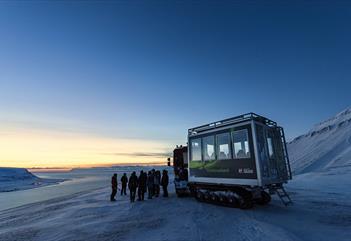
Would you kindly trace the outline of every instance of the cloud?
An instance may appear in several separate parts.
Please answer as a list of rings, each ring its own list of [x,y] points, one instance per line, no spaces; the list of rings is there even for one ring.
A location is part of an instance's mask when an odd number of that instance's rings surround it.
[[[173,156],[171,152],[133,152],[129,153],[123,152],[115,152],[113,153],[103,153],[106,155],[114,155],[121,156],[138,157],[161,157],[161,158]]]

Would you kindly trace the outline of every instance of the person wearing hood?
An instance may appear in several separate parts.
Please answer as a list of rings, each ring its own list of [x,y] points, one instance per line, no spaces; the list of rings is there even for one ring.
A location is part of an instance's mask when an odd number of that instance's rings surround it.
[[[144,174],[143,170],[141,170],[140,173],[138,180],[138,201],[144,201],[144,196],[147,182],[147,178]]]
[[[167,170],[163,170],[162,178],[161,179],[161,183],[163,190],[163,197],[168,197],[168,187],[169,179],[168,175]]]
[[[136,175],[135,170],[131,175],[129,179],[128,187],[130,191],[130,201],[133,202],[135,201],[136,191],[136,190],[138,186],[138,179]]]
[[[153,194],[154,182],[154,176],[151,170],[150,172],[149,170],[147,178],[148,195],[148,199],[152,199]]]
[[[124,193],[124,195],[128,195],[126,193],[127,184],[128,182],[128,178],[125,172],[123,175],[124,176],[122,176],[120,181],[121,181],[122,186],[121,193],[121,197]]]
[[[158,197],[160,193],[160,187],[161,175],[159,170],[157,170],[156,172],[155,170],[154,179],[154,193],[156,197]]]
[[[116,201],[115,197],[117,193],[117,175],[116,173],[112,176],[111,180],[111,184],[112,192],[110,197],[110,201]]]

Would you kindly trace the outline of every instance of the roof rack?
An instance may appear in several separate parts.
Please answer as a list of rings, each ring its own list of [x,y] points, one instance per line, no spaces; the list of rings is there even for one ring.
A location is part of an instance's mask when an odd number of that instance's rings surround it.
[[[218,121],[208,124],[188,129],[188,133],[191,134],[195,134],[208,130],[232,124],[243,122],[249,120],[255,120],[260,122],[268,126],[277,126],[277,123],[265,117],[259,115],[252,112],[230,118]]]

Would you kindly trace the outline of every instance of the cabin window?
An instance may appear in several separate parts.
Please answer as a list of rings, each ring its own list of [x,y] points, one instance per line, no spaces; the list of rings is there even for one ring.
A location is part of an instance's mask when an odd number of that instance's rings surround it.
[[[195,139],[191,140],[191,161],[201,161],[202,157],[201,159],[201,139],[199,138],[197,139]]]
[[[270,158],[274,158],[273,143],[272,139],[273,138],[269,137],[267,139],[268,146],[268,150],[269,156]]]
[[[203,137],[202,142],[203,140],[203,160],[206,161],[215,160],[215,150],[214,145],[215,147],[215,140],[214,136],[206,136],[208,137]]]
[[[250,153],[248,138],[248,130],[246,129],[241,129],[243,130],[238,130],[233,132],[233,155],[235,159],[250,158],[251,154]]]
[[[271,129],[267,129],[266,136],[268,150],[269,162],[270,177],[273,178],[277,178],[278,174],[277,169],[277,163],[275,159],[275,155],[273,134]]]
[[[264,129],[261,125],[257,125],[256,123],[256,129],[257,143],[258,155],[261,165],[261,172],[263,177],[265,178],[269,178],[269,161],[267,147],[266,139],[264,133]]]
[[[217,155],[217,159],[220,160],[231,159],[231,155],[230,140],[230,134],[229,132],[227,133],[222,133],[217,135]]]

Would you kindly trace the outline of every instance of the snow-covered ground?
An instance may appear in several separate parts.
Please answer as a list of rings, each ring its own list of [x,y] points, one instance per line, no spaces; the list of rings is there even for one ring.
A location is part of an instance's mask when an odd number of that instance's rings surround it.
[[[185,240],[278,240],[350,240],[351,234],[351,191],[350,170],[327,175],[311,175],[306,174],[298,176],[287,188],[294,202],[294,206],[284,207],[278,199],[274,198],[271,204],[267,206],[258,206],[250,210],[243,210],[212,205],[198,202],[192,198],[176,198],[172,184],[170,198],[157,198],[141,202],[129,203],[128,196],[117,196],[117,202],[113,203],[109,202],[110,188],[104,188],[90,192],[80,193],[3,211],[0,215],[0,240],[110,240],[134,240]]]
[[[351,150],[350,146],[351,134],[351,110],[346,110],[334,117],[314,127],[310,132],[295,139],[288,146],[293,169],[295,174],[293,179],[286,188],[294,202],[293,206],[285,207],[275,195],[268,206],[256,206],[250,210],[243,210],[201,203],[192,198],[177,198],[172,183],[170,187],[170,198],[157,198],[141,202],[129,203],[129,196],[117,197],[117,202],[113,203],[109,202],[110,188],[105,187],[62,196],[56,198],[1,211],[0,216],[0,240],[98,240],[149,241],[164,240],[182,240],[186,241],[199,240],[217,241],[236,240],[275,240],[279,241],[300,240],[310,241],[315,240],[336,241],[351,240]],[[113,169],[93,169],[89,175],[105,176],[104,183],[108,186]],[[126,168],[127,173],[138,167]]]
[[[56,179],[50,179],[40,178],[31,173],[26,169],[22,168],[10,168],[0,167],[0,192],[7,192],[21,190],[29,189],[57,183],[64,180]]]

